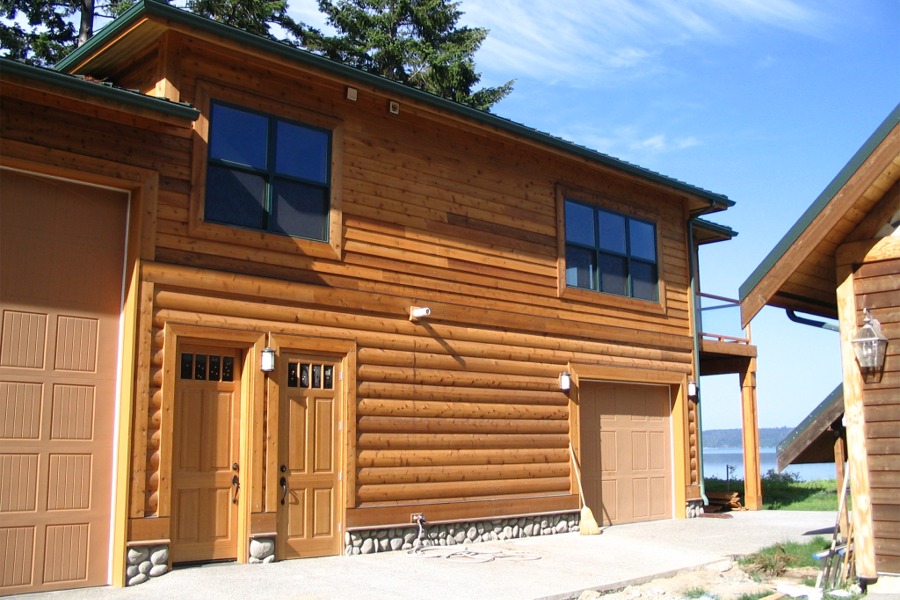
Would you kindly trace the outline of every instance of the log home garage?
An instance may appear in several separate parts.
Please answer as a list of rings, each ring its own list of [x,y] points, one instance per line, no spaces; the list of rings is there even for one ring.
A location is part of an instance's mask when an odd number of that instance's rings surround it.
[[[3,63],[3,231],[37,195],[98,224],[97,242],[80,255],[68,247],[75,218],[61,222],[31,218],[49,245],[3,246],[3,271],[22,285],[3,288],[3,457],[16,471],[0,480],[0,555],[17,556],[16,569],[3,568],[2,593],[92,585],[138,583],[182,563],[222,560],[255,562],[409,547],[420,517],[454,541],[471,529],[520,536],[575,528],[580,506],[570,443],[589,483],[587,503],[607,523],[687,517],[702,504],[696,406],[687,391],[698,375],[699,345],[694,320],[696,245],[734,235],[697,217],[732,206],[728,199],[504,120],[157,3],[144,0],[81,47],[53,72]],[[55,489],[53,455],[62,451],[96,457],[77,467],[107,520],[76,517],[91,557],[109,556],[91,578],[72,566],[65,580],[56,580],[45,489]],[[99,334],[81,331],[76,355],[38,354],[31,339],[60,340],[66,319],[95,320]],[[81,284],[88,271],[68,268],[58,279],[37,272],[59,255],[108,270],[109,284]],[[43,307],[41,295],[65,296],[78,284],[93,294],[90,308]],[[67,423],[92,407],[96,425],[67,426],[61,441],[51,426],[55,413]],[[34,385],[91,386],[103,379],[92,403],[67,388],[41,394]],[[46,366],[94,358],[88,376],[69,366],[58,376]],[[13,483],[35,476],[35,499]],[[126,214],[104,215],[106,205],[127,206]],[[39,409],[50,416],[35,430]]]
[[[898,105],[787,233],[741,287],[741,316],[746,324],[766,305],[839,320],[843,383],[816,411],[821,413],[820,431],[832,423],[840,424],[842,407],[852,504],[852,542],[857,575],[864,584],[885,575],[900,576],[900,376],[900,170],[900,109]],[[854,350],[862,337],[880,337],[883,346],[879,361],[867,366]],[[842,446],[836,446],[835,459],[843,461]],[[807,439],[809,451],[814,451],[815,436]],[[843,405],[836,410],[829,407],[837,402]],[[865,329],[871,319],[873,330]]]

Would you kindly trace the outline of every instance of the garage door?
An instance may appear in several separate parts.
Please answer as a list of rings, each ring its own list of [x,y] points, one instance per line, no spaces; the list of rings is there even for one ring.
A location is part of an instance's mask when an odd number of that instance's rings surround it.
[[[587,382],[580,387],[582,462],[586,504],[602,524],[615,524],[672,518],[671,416],[669,390],[664,386],[613,383]]]
[[[0,595],[108,584],[113,428],[127,200],[123,194],[0,169],[0,459]]]

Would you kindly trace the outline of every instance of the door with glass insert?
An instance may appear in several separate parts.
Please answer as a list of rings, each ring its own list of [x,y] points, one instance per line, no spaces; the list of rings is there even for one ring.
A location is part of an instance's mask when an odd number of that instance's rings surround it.
[[[339,530],[340,466],[339,437],[341,372],[339,360],[283,353],[277,370],[280,390],[280,462],[277,477],[279,488],[279,517],[278,554],[280,558],[314,557],[340,554],[341,535]]]

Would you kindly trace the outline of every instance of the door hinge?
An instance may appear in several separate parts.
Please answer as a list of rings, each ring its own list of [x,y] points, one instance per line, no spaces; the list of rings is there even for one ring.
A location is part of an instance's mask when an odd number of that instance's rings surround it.
[[[337,426],[338,431],[342,431],[342,420],[339,420]]]
[[[342,481],[342,471],[338,473],[338,480],[341,481]]]
[[[339,371],[339,380],[342,381],[343,381],[344,377],[343,370]]]

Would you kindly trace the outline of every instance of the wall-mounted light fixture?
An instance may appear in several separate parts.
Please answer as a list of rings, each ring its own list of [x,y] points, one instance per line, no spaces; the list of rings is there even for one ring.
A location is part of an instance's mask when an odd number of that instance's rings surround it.
[[[569,391],[571,388],[571,376],[569,372],[562,372],[559,377],[559,386],[560,390],[565,391]]]
[[[695,402],[699,400],[698,394],[699,392],[699,386],[695,381],[691,380],[688,382],[687,393],[689,399]]]
[[[426,318],[431,315],[431,309],[428,307],[410,307],[409,320],[414,322],[420,319]]]
[[[267,334],[267,346],[261,351],[260,360],[260,369],[262,372],[269,373],[275,371],[276,357],[276,351],[269,346],[270,337]]]
[[[888,338],[883,335],[879,321],[870,316],[868,308],[864,308],[864,324],[858,331],[856,335],[851,341],[860,369],[865,373],[881,371],[884,366]]]

